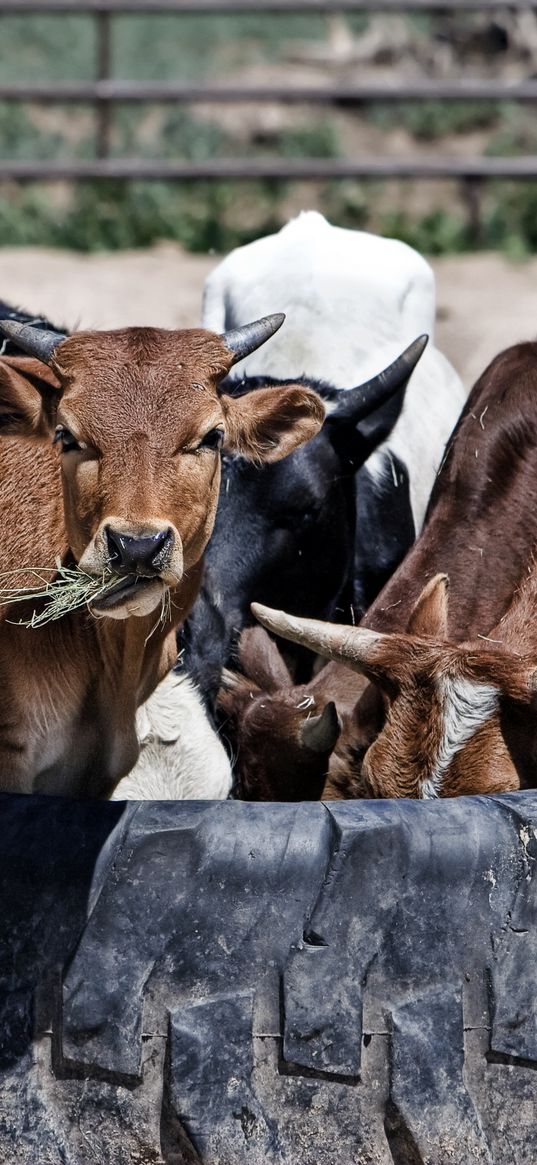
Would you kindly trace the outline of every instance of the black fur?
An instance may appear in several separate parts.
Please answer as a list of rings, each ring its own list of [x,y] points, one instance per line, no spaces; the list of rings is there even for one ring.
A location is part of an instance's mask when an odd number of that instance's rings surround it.
[[[355,474],[379,443],[390,433],[402,406],[406,384],[386,404],[357,425],[353,419],[337,417],[337,401],[342,393],[329,385],[304,379],[295,381],[315,390],[333,408],[318,435],[283,461],[259,468],[238,457],[223,456],[221,493],[214,532],[206,553],[202,590],[179,640],[183,663],[212,707],[219,687],[222,667],[233,661],[233,650],[242,629],[253,622],[249,605],[254,601],[308,617],[333,619],[345,608],[353,573],[356,517]],[[222,388],[236,396],[259,388],[283,385],[283,381],[258,377],[239,381],[227,380]],[[294,657],[296,681],[303,682],[309,678],[310,656],[297,648]]]
[[[366,466],[361,467],[355,478],[356,512],[356,529],[352,597],[354,615],[357,621],[363,616],[414,542],[416,534],[411,506],[408,470],[402,461],[392,453],[385,453],[384,475],[379,479],[374,478]]]

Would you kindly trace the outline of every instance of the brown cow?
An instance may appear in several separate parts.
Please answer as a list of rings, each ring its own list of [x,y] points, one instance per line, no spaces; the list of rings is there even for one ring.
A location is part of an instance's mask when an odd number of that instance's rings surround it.
[[[505,616],[489,635],[455,644],[447,640],[448,606],[448,579],[439,574],[426,585],[409,620],[409,633],[386,633],[350,627],[340,639],[340,656],[377,686],[384,694],[387,718],[379,734],[367,750],[359,767],[347,755],[348,770],[345,783],[345,764],[341,755],[331,775],[339,774],[340,791],[348,796],[402,797],[426,798],[503,792],[535,784],[537,773],[537,570],[532,559],[530,570]]]
[[[135,709],[148,697],[175,658],[175,628],[187,615],[198,590],[203,552],[212,529],[220,482],[220,446],[261,462],[277,460],[317,433],[324,419],[324,407],[315,393],[294,385],[252,393],[236,399],[218,394],[218,383],[235,361],[271,336],[284,319],[280,315],[219,336],[200,329],[170,332],[159,329],[132,328],[111,332],[82,332],[69,337],[8,321],[0,321],[0,330],[35,359],[4,357],[0,362],[0,499],[0,571],[53,567],[56,558],[98,577],[119,573],[118,586],[90,609],[67,614],[60,621],[30,630],[16,624],[21,608],[9,608],[0,631],[0,680],[2,691],[0,726],[0,788],[7,790],[106,795],[135,762],[138,750],[135,728]]]
[[[276,644],[260,626],[243,630],[239,644],[239,659],[245,675],[224,669],[222,686],[218,699],[222,733],[234,758],[234,795],[240,799],[262,801],[295,801],[319,799],[324,789],[330,756],[340,734],[340,724],[334,699],[341,714],[343,699],[341,685],[329,701],[323,700],[313,681],[306,685],[295,686]],[[343,683],[355,679],[348,668],[340,668]],[[285,752],[280,747],[281,737],[285,738]]]
[[[527,570],[529,552],[537,541],[537,344],[529,343],[510,348],[495,359],[476,384],[453,435],[434,488],[423,532],[416,544],[367,613],[359,630],[297,619],[256,607],[255,612],[266,627],[337,661],[324,667],[323,694],[328,699],[340,666],[355,666],[361,674],[355,676],[357,703],[352,721],[344,717],[343,731],[330,763],[331,786],[345,796],[416,795],[435,791],[428,783],[430,767],[421,759],[429,752],[420,733],[392,728],[400,713],[406,725],[429,722],[423,707],[431,708],[416,677],[427,675],[424,660],[432,667],[433,647],[426,636],[458,641],[470,639],[486,652],[487,666],[492,667],[490,629],[500,622]],[[535,779],[521,758],[528,749],[529,711],[510,706],[508,726],[503,715],[503,736],[513,757],[516,751],[516,776],[510,763],[495,764],[488,785],[467,768],[468,779],[452,776],[452,791],[516,787],[520,776],[524,783]],[[393,698],[400,678],[395,673],[405,656],[412,673],[412,658],[421,659],[408,705],[410,719]],[[404,634],[393,640],[372,636],[372,631],[396,631],[425,637],[424,658],[409,656],[410,642]],[[436,582],[429,597],[427,590],[420,599],[424,581],[441,572],[449,575],[451,587],[449,608],[441,599],[443,583]],[[509,646],[525,654],[520,618],[521,605],[514,605],[507,620],[514,619]],[[489,718],[487,708],[477,698],[486,694],[481,687],[470,698],[476,717]],[[416,749],[410,775],[401,768],[401,748]],[[391,653],[382,677],[377,665],[382,643]],[[502,693],[511,673],[512,660],[496,679]],[[384,753],[377,737],[389,709]],[[351,656],[359,640],[361,662]],[[468,713],[473,733],[478,741],[478,727]],[[362,760],[375,740],[365,770]],[[395,672],[388,676],[390,660]],[[416,765],[422,775],[416,781]]]

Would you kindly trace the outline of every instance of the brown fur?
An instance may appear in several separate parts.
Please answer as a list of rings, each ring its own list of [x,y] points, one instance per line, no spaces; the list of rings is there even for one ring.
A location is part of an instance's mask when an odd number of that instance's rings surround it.
[[[491,628],[502,619],[528,566],[528,553],[537,541],[537,479],[534,468],[537,457],[537,343],[524,343],[508,349],[496,357],[477,382],[452,436],[431,497],[422,535],[364,617],[361,625],[384,631],[404,629],[425,581],[441,571],[450,574],[450,603],[440,635],[458,641],[483,635],[497,638]],[[335,755],[330,767],[337,791],[349,797],[370,795],[361,777],[361,762],[383,723],[389,701],[378,686],[366,689],[357,702],[353,720],[344,732],[335,752],[341,752],[345,743],[348,751],[345,761]],[[505,765],[506,740],[517,772],[525,784],[534,782],[533,757],[537,750],[528,738],[533,712],[527,705],[522,714],[513,703],[499,713],[502,727],[496,771],[505,774],[499,781],[504,788],[516,787],[519,778],[513,775],[513,761]],[[523,628],[531,623],[531,596],[526,593],[527,610],[517,603],[509,614],[510,643],[524,645]],[[486,781],[483,766],[477,782],[473,770],[464,775],[462,754],[452,772],[454,792],[474,790]],[[464,746],[464,762],[475,756],[477,744]],[[389,787],[394,781],[384,772],[381,783]],[[476,648],[487,650],[486,640],[476,639]],[[391,771],[399,770],[399,761],[392,758]]]
[[[363,661],[355,677],[357,701],[353,715],[344,716],[342,734],[330,762],[330,773],[325,796],[416,796],[437,752],[441,730],[435,683],[444,674],[498,685],[501,692],[500,710],[491,722],[478,730],[453,761],[441,795],[512,788],[535,782],[537,755],[536,713],[528,693],[537,652],[530,629],[535,623],[535,592],[531,584],[512,604],[514,592],[528,572],[528,554],[537,541],[537,343],[525,343],[510,348],[495,359],[476,384],[452,436],[431,497],[423,532],[412,550],[366,614],[361,626],[397,634]],[[449,611],[434,587],[428,598],[421,594],[424,582],[445,571],[451,582]],[[326,696],[348,664],[332,662],[324,667]],[[505,649],[478,636],[503,639]],[[445,641],[449,638],[462,643],[460,650]]]
[[[495,358],[476,383],[452,435],[430,499],[425,524],[418,541],[365,615],[361,625],[384,631],[403,629],[425,582],[440,572],[447,573],[450,580],[449,637],[459,641],[477,634],[487,634],[507,610],[515,589],[526,571],[529,552],[537,540],[537,343],[523,343],[508,349]]]
[[[346,789],[349,796],[422,796],[423,784],[435,775],[448,710],[442,699],[442,681],[466,681],[496,689],[499,705],[467,740],[452,750],[452,757],[444,769],[437,793],[442,796],[506,791],[520,787],[521,779],[502,727],[501,707],[514,703],[526,711],[528,736],[534,736],[534,702],[537,689],[537,638],[531,613],[537,601],[537,574],[531,573],[521,593],[516,594],[509,612],[490,636],[490,641],[476,640],[457,645],[435,639],[447,623],[447,589],[440,584],[442,576],[428,584],[409,623],[410,635],[383,635],[367,668],[388,696],[386,722],[364,757],[362,765],[348,771]],[[412,634],[419,622],[421,633],[423,639]],[[530,740],[525,755],[531,757]],[[344,775],[340,786],[345,790]]]
[[[327,775],[330,749],[319,753],[304,745],[300,731],[307,720],[322,713],[326,704],[321,692],[316,692],[315,685],[295,686],[276,645],[259,626],[242,632],[239,648],[240,660],[246,675],[226,672],[218,700],[219,709],[224,715],[224,733],[231,747],[234,759],[235,794],[239,799],[263,801],[289,801],[316,800],[321,796]],[[285,753],[280,748],[280,734],[285,738]],[[304,707],[304,699],[311,699]]]
[[[294,385],[234,399],[218,396],[218,382],[231,366],[232,356],[219,337],[199,329],[181,332],[132,328],[114,332],[80,333],[64,340],[56,350],[52,370],[24,358],[0,359],[0,569],[51,567],[58,556],[99,576],[109,570],[104,533],[108,524],[138,537],[165,528],[173,531],[173,555],[148,588],[157,599],[129,601],[113,618],[78,611],[38,630],[25,630],[11,621],[32,612],[12,607],[2,622],[0,640],[0,683],[3,691],[0,724],[1,789],[98,795],[107,793],[136,760],[135,710],[149,695],[175,658],[175,628],[187,616],[198,590],[202,555],[212,529],[220,483],[220,462],[216,450],[198,447],[208,429],[224,427],[226,448],[257,459],[281,458],[320,429],[325,411],[317,395]],[[56,423],[67,427],[85,448],[62,454],[50,441]],[[171,600],[170,614],[160,623],[160,599],[168,587]]]

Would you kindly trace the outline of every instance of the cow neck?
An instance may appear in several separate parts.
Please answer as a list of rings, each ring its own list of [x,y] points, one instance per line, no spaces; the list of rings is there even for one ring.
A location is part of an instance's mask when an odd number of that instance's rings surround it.
[[[116,620],[106,617],[92,620],[93,630],[98,646],[99,656],[103,670],[117,690],[129,691],[137,706],[147,698],[157,683],[175,663],[177,653],[175,631],[190,611],[199,588],[202,566],[201,560],[189,572],[184,581],[170,592],[170,614],[162,623],[159,608],[143,618],[131,617],[125,620]]]

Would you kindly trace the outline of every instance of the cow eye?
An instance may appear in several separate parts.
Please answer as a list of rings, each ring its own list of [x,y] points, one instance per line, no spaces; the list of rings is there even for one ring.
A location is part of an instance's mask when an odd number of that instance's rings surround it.
[[[222,446],[225,434],[223,429],[219,428],[213,428],[203,437],[198,448],[205,448],[213,450],[219,450]]]
[[[71,451],[80,450],[81,446],[71,432],[63,426],[58,426],[55,433],[53,444],[61,443],[61,451],[65,453]]]

